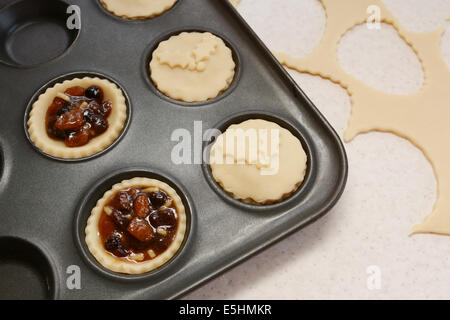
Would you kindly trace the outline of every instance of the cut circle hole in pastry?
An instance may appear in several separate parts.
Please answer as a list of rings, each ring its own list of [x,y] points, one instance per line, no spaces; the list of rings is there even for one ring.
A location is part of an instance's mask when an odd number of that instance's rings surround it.
[[[182,199],[176,190],[163,181],[144,177],[135,177],[116,184],[103,195],[91,212],[85,231],[85,240],[90,252],[103,267],[114,272],[126,274],[143,274],[154,270],[164,265],[178,253],[184,242],[187,233],[188,221],[185,207]]]
[[[385,23],[380,23],[380,29],[368,29],[365,23],[355,26],[346,32],[340,39],[337,49],[337,54],[339,63],[346,72],[371,87],[386,93],[392,94],[407,95],[417,92],[422,88],[424,81],[424,74],[421,63],[415,52],[413,50],[398,33],[398,32],[392,25]]]
[[[296,57],[304,57],[311,53],[318,44],[324,33],[327,17],[322,4],[317,0],[294,0],[272,1],[246,0],[240,2],[237,8],[239,12],[245,19],[248,24],[256,31],[258,35],[270,49],[275,49],[286,53]],[[276,19],[271,18],[274,13],[278,14],[283,11],[283,23]],[[308,23],[301,23],[301,21],[308,21]],[[292,41],[285,41],[289,39]]]
[[[213,190],[230,202],[238,206],[259,211],[288,204],[300,194],[310,177],[312,165],[312,157],[309,145],[302,132],[289,122],[277,116],[263,112],[252,112],[234,116],[215,127],[223,134],[211,137],[204,147],[205,156],[208,157],[208,163],[203,166],[204,174]],[[234,143],[231,149],[227,149],[228,135]]]
[[[149,83],[156,94],[175,103],[190,106],[194,106],[212,102],[222,98],[235,88],[240,72],[240,59],[233,45],[224,37],[215,32],[196,29],[185,29],[187,30],[175,31],[163,36],[151,45],[149,55],[146,60],[146,71]]]
[[[116,16],[120,18],[132,20],[142,20],[156,17],[173,8],[178,2],[183,0],[130,0],[126,1],[122,0],[99,0],[100,5],[107,11],[111,14]]]
[[[338,84],[328,79],[307,73],[301,73],[293,69],[287,69],[287,71],[317,107],[330,123],[342,139],[350,117],[351,109],[351,101],[348,92]]]
[[[53,80],[40,89],[31,99],[25,114],[25,128],[28,139],[37,150],[48,157],[60,160],[83,160],[97,155],[109,149],[116,144],[125,132],[130,118],[130,109],[129,100],[123,88],[111,79],[99,74],[89,73],[73,73]]]

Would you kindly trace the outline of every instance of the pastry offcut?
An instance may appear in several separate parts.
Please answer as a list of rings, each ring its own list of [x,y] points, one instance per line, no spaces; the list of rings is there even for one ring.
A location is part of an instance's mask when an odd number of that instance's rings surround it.
[[[445,31],[444,27],[425,33],[417,33],[406,30],[381,0],[321,0],[327,16],[327,23],[321,40],[311,54],[303,58],[292,57],[284,53],[274,52],[279,62],[289,68],[302,72],[320,76],[340,85],[349,92],[352,103],[352,112],[344,138],[348,142],[360,134],[375,131],[392,133],[408,140],[422,151],[433,166],[438,185],[438,198],[432,210],[424,221],[414,226],[411,233],[430,233],[450,235],[450,197],[446,196],[450,193],[450,153],[445,143],[450,140],[450,127],[448,126],[450,93],[447,86],[450,82],[450,70],[442,56],[440,45],[441,39]],[[337,61],[337,46],[342,36],[350,29],[368,20],[367,8],[377,7],[381,15],[379,21],[393,26],[401,37],[415,52],[421,62],[425,77],[424,85],[419,92],[408,95],[387,94],[370,87],[344,71]]]
[[[169,97],[178,100],[188,102],[200,102],[215,98],[229,87],[233,80],[235,73],[235,63],[233,58],[231,49],[227,47],[223,40],[216,36],[208,32],[183,32],[178,35],[172,36],[168,40],[162,41],[152,55],[152,59],[150,63],[150,72],[152,81],[158,89],[160,91]]]
[[[224,190],[238,200],[254,204],[270,204],[279,202],[285,199],[298,189],[305,177],[307,165],[307,156],[300,141],[288,130],[273,122],[260,119],[252,119],[231,126],[221,135],[217,139],[210,151],[210,165],[213,177]]]

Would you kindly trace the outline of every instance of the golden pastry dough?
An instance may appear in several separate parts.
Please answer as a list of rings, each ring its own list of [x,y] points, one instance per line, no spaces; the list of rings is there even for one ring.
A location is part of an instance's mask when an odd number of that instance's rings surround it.
[[[307,57],[300,59],[281,53],[273,52],[282,64],[298,71],[320,76],[338,84],[348,91],[352,102],[352,114],[345,135],[345,140],[350,141],[358,134],[373,131],[390,132],[406,139],[422,150],[433,166],[439,189],[438,198],[433,210],[422,223],[414,226],[412,233],[433,233],[450,235],[450,198],[446,196],[450,191],[450,153],[445,145],[450,139],[450,128],[447,123],[450,116],[450,91],[448,87],[450,80],[450,70],[440,53],[440,40],[445,28],[426,33],[414,33],[405,30],[380,0],[321,0],[326,12],[327,20],[325,32],[318,46]],[[372,88],[348,74],[338,65],[337,46],[342,35],[356,25],[367,22],[366,9],[372,5],[380,6],[381,22],[389,23],[397,30],[402,39],[412,47],[422,64],[425,78],[423,87],[419,92],[408,96],[387,94]]]
[[[230,0],[230,1],[233,6],[237,6],[240,2],[240,0]]]
[[[232,56],[232,52],[221,39],[208,32],[203,33],[195,32],[182,32],[182,33],[160,43],[158,47],[153,53],[150,65],[151,78],[158,89],[171,98],[188,102],[199,102],[214,98],[229,87],[233,79],[235,72],[235,64]]]
[[[125,180],[120,183],[114,185],[111,190],[107,191],[97,204],[93,209],[87,223],[85,231],[86,235],[85,240],[91,253],[101,265],[110,270],[116,272],[130,274],[142,274],[153,270],[167,263],[178,251],[183,243],[186,231],[186,217],[185,208],[181,199],[174,189],[165,183],[154,179],[136,177],[130,180]],[[174,239],[166,251],[151,260],[140,262],[133,262],[118,258],[109,253],[104,247],[99,235],[99,221],[105,205],[116,193],[122,190],[131,188],[136,186],[154,188],[154,191],[163,190],[172,200],[177,208],[178,220],[178,227]]]
[[[278,202],[288,197],[300,186],[306,173],[307,157],[300,142],[291,132],[275,123],[264,120],[256,119],[245,121],[239,124],[232,125],[221,135],[217,139],[210,151],[210,165],[214,179],[221,185],[224,190],[232,195],[236,199],[251,203],[266,204]]]
[[[121,17],[131,19],[144,19],[156,16],[161,14],[171,8],[178,0],[114,0],[100,0],[104,8],[115,15]]]
[[[85,77],[81,79],[77,78],[59,83],[48,89],[44,93],[40,95],[37,101],[33,103],[28,122],[28,131],[31,139],[37,148],[51,156],[67,159],[78,159],[87,157],[95,154],[109,147],[120,135],[124,127],[127,117],[127,108],[122,90],[113,83],[105,79]],[[108,128],[105,132],[89,141],[86,145],[72,148],[66,146],[65,142],[50,138],[47,133],[46,128],[46,113],[54,98],[67,89],[76,86],[87,88],[92,85],[96,85],[102,89],[104,94],[104,100],[109,100],[112,104],[112,109],[111,113],[108,117]]]

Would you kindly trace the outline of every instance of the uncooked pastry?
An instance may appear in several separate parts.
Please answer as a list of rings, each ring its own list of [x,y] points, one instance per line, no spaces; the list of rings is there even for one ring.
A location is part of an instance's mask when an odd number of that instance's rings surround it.
[[[60,158],[69,159],[78,159],[87,157],[95,154],[109,147],[120,135],[124,127],[127,117],[127,108],[122,90],[113,83],[105,79],[85,77],[81,79],[77,78],[59,83],[52,87],[47,89],[44,93],[40,95],[37,101],[33,103],[28,122],[27,121],[29,135],[35,146],[48,155]],[[94,85],[100,87],[103,91],[105,100],[109,100],[112,104],[112,111],[108,118],[109,125],[107,130],[99,136],[92,139],[85,145],[73,148],[67,147],[64,141],[50,138],[46,131],[45,119],[47,110],[53,100],[58,94],[62,93],[68,88],[78,86],[86,88]]]
[[[150,65],[151,78],[159,90],[171,98],[188,102],[199,102],[214,98],[229,87],[233,79],[235,72],[235,63],[232,56],[232,52],[226,45],[222,39],[208,32],[203,33],[197,32],[182,32],[181,34],[171,37],[167,40],[160,43],[158,47],[153,53]]]
[[[138,177],[129,180],[125,180],[120,183],[114,185],[111,190],[107,191],[92,210],[85,231],[86,235],[85,240],[91,253],[101,265],[110,270],[116,272],[130,274],[141,274],[155,269],[167,263],[178,251],[183,243],[186,230],[186,217],[185,208],[181,199],[174,189],[165,183],[158,180]],[[99,221],[105,205],[111,197],[121,190],[128,189],[136,186],[145,187],[153,187],[155,191],[162,190],[172,199],[177,209],[178,219],[178,226],[176,234],[172,242],[166,251],[151,260],[140,262],[133,262],[118,258],[109,253],[104,247],[99,235]]]
[[[232,5],[236,7],[240,2],[240,0],[231,0],[229,1],[233,4]]]
[[[117,16],[130,19],[144,19],[156,16],[161,14],[171,8],[178,0],[126,0],[128,1],[120,0],[101,0],[103,7],[110,12]]]
[[[245,121],[239,124],[232,125],[221,135],[217,139],[210,151],[210,165],[214,179],[221,185],[223,189],[237,199],[245,202],[261,204],[268,204],[278,202],[288,197],[301,185],[305,177],[307,162],[307,157],[300,142],[291,132],[275,123],[259,119]],[[246,139],[239,142],[240,138]],[[240,147],[242,152],[237,151]],[[251,137],[253,133],[253,144]]]
[[[326,29],[320,42],[310,55],[301,59],[292,57],[286,54],[273,52],[280,62],[290,68],[331,80],[346,89],[351,97],[352,111],[348,127],[345,133],[345,140],[350,141],[359,134],[373,131],[390,132],[406,139],[422,150],[432,165],[438,182],[438,198],[432,211],[422,223],[413,227],[412,233],[433,233],[450,235],[450,197],[446,196],[450,193],[450,152],[445,145],[450,139],[450,128],[448,124],[450,117],[450,92],[448,88],[450,81],[450,70],[441,55],[440,46],[441,37],[445,30],[444,28],[426,33],[414,33],[405,30],[380,0],[321,0],[327,15]],[[365,23],[367,18],[366,12],[368,7],[374,5],[379,6],[381,13],[381,22],[390,24],[395,28],[402,39],[411,46],[421,62],[424,72],[424,85],[419,92],[407,96],[387,94],[370,87],[345,72],[338,63],[337,54],[337,46],[343,34],[358,24]]]

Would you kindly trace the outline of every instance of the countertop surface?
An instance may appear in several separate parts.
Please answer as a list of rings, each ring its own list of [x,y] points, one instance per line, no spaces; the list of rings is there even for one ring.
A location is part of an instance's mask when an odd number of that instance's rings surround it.
[[[185,299],[405,299],[425,298],[450,299],[450,237],[434,235],[409,235],[412,226],[422,221],[432,209],[437,195],[436,181],[432,167],[421,151],[406,140],[391,134],[374,132],[360,135],[345,145],[349,160],[349,176],[346,189],[339,203],[325,217],[294,234],[187,295]],[[407,94],[417,92],[423,84],[423,70],[415,52],[399,37],[392,25],[382,24],[380,30],[370,30],[364,25],[355,26],[343,36],[338,47],[338,60],[345,71],[371,86],[388,93]],[[318,0],[242,0],[238,10],[270,49],[290,54],[296,57],[305,57],[318,43],[325,28],[326,16],[323,7]],[[400,24],[409,31],[425,32],[446,26],[441,42],[442,56],[450,67],[450,20],[450,0],[383,0],[388,9],[399,19]],[[290,70],[293,77],[342,137],[350,114],[351,103],[346,90],[328,80]]]

